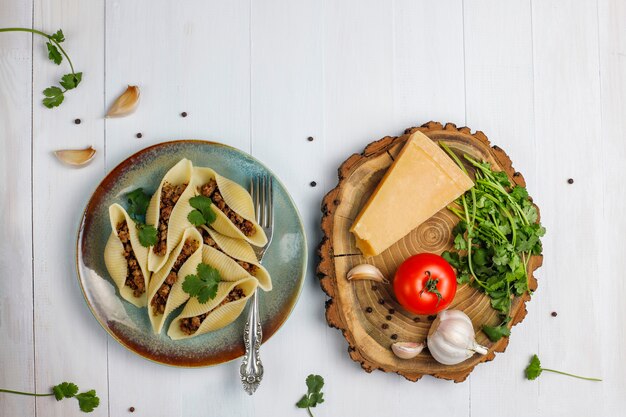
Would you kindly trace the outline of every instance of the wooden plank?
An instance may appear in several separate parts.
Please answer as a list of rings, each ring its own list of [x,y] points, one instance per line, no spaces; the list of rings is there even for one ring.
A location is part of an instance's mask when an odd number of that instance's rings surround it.
[[[626,259],[622,253],[622,231],[626,230],[626,222],[622,209],[626,204],[626,199],[622,190],[621,179],[623,175],[622,169],[626,156],[626,146],[624,140],[626,136],[626,24],[626,4],[619,0],[600,0],[598,9],[602,123],[603,197],[602,260],[597,278],[597,284],[600,289],[594,302],[597,307],[595,315],[601,326],[600,337],[595,346],[601,351],[601,361],[593,361],[593,372],[602,372],[605,381],[599,401],[604,405],[604,415],[620,415],[626,407],[626,399],[622,393],[626,384],[626,366],[622,358],[626,345],[626,331],[623,324],[626,320],[626,310],[623,306],[623,301],[626,294],[626,286],[619,273],[626,268]]]
[[[32,281],[31,160],[32,132],[31,128],[32,88],[32,36],[26,33],[0,33],[0,119],[0,144],[0,220],[0,227],[4,232],[4,238],[0,242],[0,267],[3,272],[0,276],[0,341],[0,387],[34,392],[33,309]],[[32,1],[4,3],[0,17],[0,27],[32,27]],[[35,402],[33,398],[0,394],[0,415],[34,415]],[[43,48],[41,40],[35,39],[37,45]]]
[[[542,221],[548,232],[543,240],[545,257],[543,276],[537,298],[546,309],[540,313],[538,354],[546,367],[588,375],[600,374],[604,351],[599,346],[599,336],[610,330],[604,327],[600,312],[607,290],[594,282],[595,274],[607,260],[604,248],[603,177],[600,93],[597,6],[595,1],[532,2],[532,15],[534,59],[536,162],[536,201],[542,209]],[[574,409],[578,415],[608,415],[601,400],[606,383],[595,384],[545,373],[536,384],[539,391],[538,408],[540,415],[549,416],[562,415]],[[559,314],[556,318],[549,317],[552,309]],[[574,178],[574,184],[568,184],[567,178]]]
[[[36,383],[38,390],[44,390],[62,381],[73,381],[82,389],[95,389],[101,400],[101,406],[93,412],[92,416],[108,416],[106,335],[93,317],[84,301],[75,273],[76,231],[84,205],[104,173],[103,100],[103,1],[96,2],[35,0],[34,26],[48,32],[63,28],[67,40],[63,45],[72,58],[77,71],[84,71],[83,83],[75,90],[68,93],[62,106],[51,111],[40,104],[40,92],[69,71],[65,62],[59,68],[49,61],[44,47],[38,42],[34,52],[33,167],[33,202],[34,268]],[[67,148],[83,148],[90,145],[97,149],[96,159],[84,168],[74,169],[64,166],[51,154],[53,150]],[[35,411],[38,417],[76,415],[78,411],[76,401],[55,402],[54,398],[38,398]],[[82,119],[81,125],[73,124],[76,118]]]
[[[251,77],[252,154],[268,165],[286,186],[300,212],[307,236],[309,264],[303,292],[294,311],[282,329],[263,346],[261,353],[265,369],[264,380],[254,399],[254,412],[259,415],[281,415],[291,415],[298,412],[294,404],[306,390],[304,380],[308,374],[314,372],[327,376],[329,371],[324,358],[316,353],[324,349],[323,336],[328,329],[322,321],[323,305],[318,284],[314,283],[315,253],[319,238],[319,205],[324,192],[322,163],[326,144],[323,121],[324,84],[323,75],[323,4],[315,0],[252,0],[251,5]],[[326,412],[331,414],[338,401],[329,397]],[[272,391],[279,387],[287,401],[278,401]],[[310,185],[311,181],[317,182],[315,188]],[[280,245],[280,240],[274,240],[273,244]],[[299,357],[307,360],[288,360]]]
[[[226,2],[194,0],[182,6],[174,3],[155,6],[152,1],[143,0],[134,2],[108,2],[106,36],[106,101],[108,106],[128,84],[138,84],[141,89],[141,102],[135,114],[122,119],[106,119],[107,171],[135,151],[155,143],[168,140],[191,138],[219,141],[249,151],[250,147],[250,65],[249,2],[245,0]],[[111,342],[109,346],[109,369],[111,404],[111,415],[122,415],[132,406],[143,415],[200,416],[209,412],[225,415],[232,411],[232,404],[240,402],[245,394],[239,385],[236,362],[205,370],[180,370],[146,362]],[[250,410],[251,404],[236,407],[240,410]],[[133,384],[128,383],[129,374],[133,375]],[[141,139],[135,138],[138,131],[144,135]],[[180,117],[183,111],[188,113],[187,117]]]
[[[249,0],[239,0],[226,2],[197,0],[186,2],[184,6],[173,2],[155,7],[152,1],[143,0],[131,2],[107,2],[106,81],[106,101],[109,106],[125,89],[128,84],[140,86],[141,100],[136,113],[126,118],[106,120],[107,152],[107,168],[110,169],[134,152],[155,143],[177,139],[203,139],[221,142],[246,150],[250,147]],[[142,133],[142,139],[136,138],[136,133]],[[186,112],[188,117],[182,117],[181,112]]]
[[[467,122],[468,126],[484,131],[493,143],[502,147],[513,160],[514,168],[524,175],[530,193],[534,195],[538,182],[534,129],[533,72],[531,11],[530,1],[520,2],[491,0],[487,1],[466,0],[464,4],[465,53]],[[529,383],[520,377],[530,354],[535,352],[539,343],[539,323],[550,319],[542,299],[545,272],[541,268],[536,273],[539,283],[538,291],[527,305],[528,315],[524,322],[513,329],[510,343],[505,354],[497,355],[493,363],[477,367],[470,377],[471,384],[471,415],[491,415],[495,401],[505,401],[512,391],[527,399],[513,407],[496,405],[501,416],[538,415],[538,384]],[[506,376],[502,383],[494,384],[490,382],[501,378],[501,374]],[[543,216],[546,210],[539,201]]]

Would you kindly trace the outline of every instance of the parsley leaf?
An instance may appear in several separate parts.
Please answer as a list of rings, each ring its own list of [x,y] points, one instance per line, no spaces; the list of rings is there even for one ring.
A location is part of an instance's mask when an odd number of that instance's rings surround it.
[[[51,42],[47,42],[46,44],[48,52],[48,58],[55,63],[55,64],[60,65],[62,61],[62,56],[57,47]]]
[[[536,354],[532,356],[530,361],[528,365],[525,369],[525,375],[527,379],[531,380],[535,380],[541,375],[543,371],[550,372],[585,380],[594,381],[602,381],[602,379],[589,377],[585,377],[552,369],[547,368],[543,368],[539,359]]]
[[[61,43],[65,41],[65,38],[63,33],[61,29],[60,28],[57,32],[51,35],[50,34],[50,39],[51,39],[57,42],[57,43]]]
[[[77,72],[79,73],[71,74],[67,74],[62,77],[60,83],[61,86],[67,90],[70,90],[75,88],[78,86],[82,79],[82,72]]]
[[[510,329],[505,325],[507,324],[503,324],[498,326],[491,326],[483,325],[482,330],[488,337],[492,342],[495,342],[502,338],[510,335]]]
[[[215,212],[211,208],[212,202],[210,198],[202,195],[197,196],[193,197],[189,200],[190,205],[196,210],[191,211],[188,216],[188,220],[195,226],[199,226],[205,224],[212,224],[216,220],[216,216]]]
[[[85,392],[75,395],[79,403],[79,407],[81,411],[88,413],[93,411],[99,405],[100,401],[96,394],[95,390],[92,390]]]
[[[58,402],[64,398],[70,398],[75,396],[78,392],[78,386],[73,383],[65,382],[57,385],[52,388],[55,397]]]
[[[78,394],[79,389],[76,384],[69,382],[63,382],[52,387],[51,392],[47,393],[38,393],[26,392],[4,389],[0,388],[0,392],[12,394],[35,396],[39,397],[54,396],[57,401],[60,401],[66,398],[77,398],[80,410],[84,412],[91,412],[98,406],[100,401],[96,394],[96,390],[92,390]]]
[[[183,290],[191,296],[197,297],[199,303],[203,304],[217,295],[218,283],[222,280],[218,270],[204,263],[200,263],[197,267],[197,274],[195,275],[191,274],[186,276],[182,286]]]
[[[52,108],[60,105],[64,101],[64,96],[63,92],[60,88],[55,86],[52,86],[45,89],[43,93],[45,97],[42,102],[46,108]]]
[[[306,408],[310,416],[313,416],[310,409],[324,402],[323,394],[321,391],[324,385],[324,379],[319,375],[310,374],[306,379],[307,390],[307,394],[302,397],[296,404],[297,408]]]
[[[143,188],[139,188],[131,192],[126,195],[129,206],[128,207],[128,213],[131,218],[136,222],[145,223],[145,216],[148,206],[150,202],[150,196],[143,191]]]
[[[136,224],[138,231],[138,238],[142,246],[147,247],[154,246],[158,241],[158,234],[156,228],[150,225],[147,225],[138,223]]]

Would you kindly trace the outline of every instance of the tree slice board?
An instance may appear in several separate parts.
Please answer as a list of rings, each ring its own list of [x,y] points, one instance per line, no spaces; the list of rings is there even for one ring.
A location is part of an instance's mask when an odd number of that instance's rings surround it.
[[[435,361],[426,349],[415,358],[407,360],[397,358],[389,347],[396,341],[424,341],[435,316],[419,316],[405,310],[395,301],[392,285],[366,281],[349,282],[345,277],[352,267],[362,263],[374,264],[391,281],[399,264],[412,255],[424,252],[440,253],[453,248],[452,231],[458,220],[450,211],[443,209],[377,257],[364,258],[356,247],[354,236],[348,231],[354,220],[403,146],[410,134],[418,129],[434,141],[442,141],[459,154],[465,153],[490,162],[495,169],[506,172],[513,184],[525,186],[524,177],[513,169],[511,161],[504,151],[496,146],[491,146],[486,136],[480,131],[472,133],[468,127],[459,128],[450,123],[430,122],[422,126],[407,129],[404,135],[397,137],[386,137],[368,145],[361,154],[354,154],[343,163],[338,170],[339,180],[337,187],[326,195],[322,204],[323,216],[321,226],[324,235],[319,250],[320,262],[317,269],[322,288],[330,298],[326,303],[326,318],[329,325],[341,330],[349,344],[348,351],[352,359],[360,363],[368,373],[375,369],[397,373],[414,382],[426,374],[459,382],[464,381],[477,364],[494,359],[496,352],[504,352],[508,342],[508,337],[492,343],[480,329],[484,325],[499,325],[498,313],[490,307],[490,297],[467,285],[460,285],[450,308],[463,310],[471,319],[475,329],[477,342],[490,348],[486,356],[477,355],[457,365],[442,365]],[[526,303],[531,298],[526,294],[512,301],[510,327],[521,322],[526,314]],[[534,291],[538,284],[532,273],[542,264],[542,256],[532,256],[528,269],[530,288]]]

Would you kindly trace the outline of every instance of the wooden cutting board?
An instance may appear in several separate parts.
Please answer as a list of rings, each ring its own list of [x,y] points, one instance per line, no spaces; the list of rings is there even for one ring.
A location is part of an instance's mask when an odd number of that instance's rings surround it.
[[[504,151],[496,146],[491,146],[486,136],[480,130],[472,134],[467,127],[459,128],[450,123],[429,122],[423,126],[407,129],[404,135],[397,137],[386,137],[368,145],[361,154],[354,154],[339,167],[339,184],[325,196],[322,205],[323,216],[321,225],[324,235],[318,251],[320,258],[318,270],[322,288],[330,298],[326,303],[326,317],[329,325],[341,330],[349,344],[348,351],[352,359],[360,363],[367,372],[377,369],[397,373],[414,382],[426,375],[462,382],[478,363],[494,359],[496,352],[505,352],[509,337],[492,344],[480,328],[484,325],[499,325],[498,313],[491,308],[489,297],[468,285],[460,285],[450,309],[461,309],[470,317],[477,332],[476,341],[490,349],[486,356],[475,355],[461,364],[449,366],[440,364],[425,350],[413,360],[398,359],[389,348],[394,341],[424,341],[434,317],[415,315],[403,309],[394,298],[392,285],[368,281],[349,282],[346,278],[347,271],[361,263],[374,264],[391,281],[398,266],[409,256],[424,252],[441,253],[452,248],[452,230],[458,219],[445,208],[380,255],[365,259],[356,247],[354,236],[348,231],[354,220],[411,133],[419,130],[435,141],[443,141],[452,149],[490,162],[495,169],[505,171],[514,184],[525,186],[524,177],[513,169],[511,161]],[[526,303],[531,298],[526,294],[513,300],[511,310],[512,326],[522,321],[526,314]],[[530,258],[528,270],[530,286],[534,292],[538,281],[531,275],[542,263],[541,255]]]

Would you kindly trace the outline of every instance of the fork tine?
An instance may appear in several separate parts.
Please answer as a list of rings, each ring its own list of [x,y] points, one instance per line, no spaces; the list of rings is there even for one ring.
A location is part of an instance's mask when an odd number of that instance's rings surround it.
[[[268,226],[266,227],[273,227],[273,177],[269,177],[268,186],[268,212],[267,216],[268,220]]]
[[[259,201],[259,195],[258,191],[259,187],[258,181],[258,177],[255,176],[253,182],[252,187],[253,191],[252,192],[254,209],[254,213],[255,219],[258,219]]]
[[[266,227],[267,202],[266,199],[266,176],[264,175],[263,174],[261,182],[262,181],[260,192],[261,203],[260,206],[261,208],[259,218],[259,223],[262,227]]]

